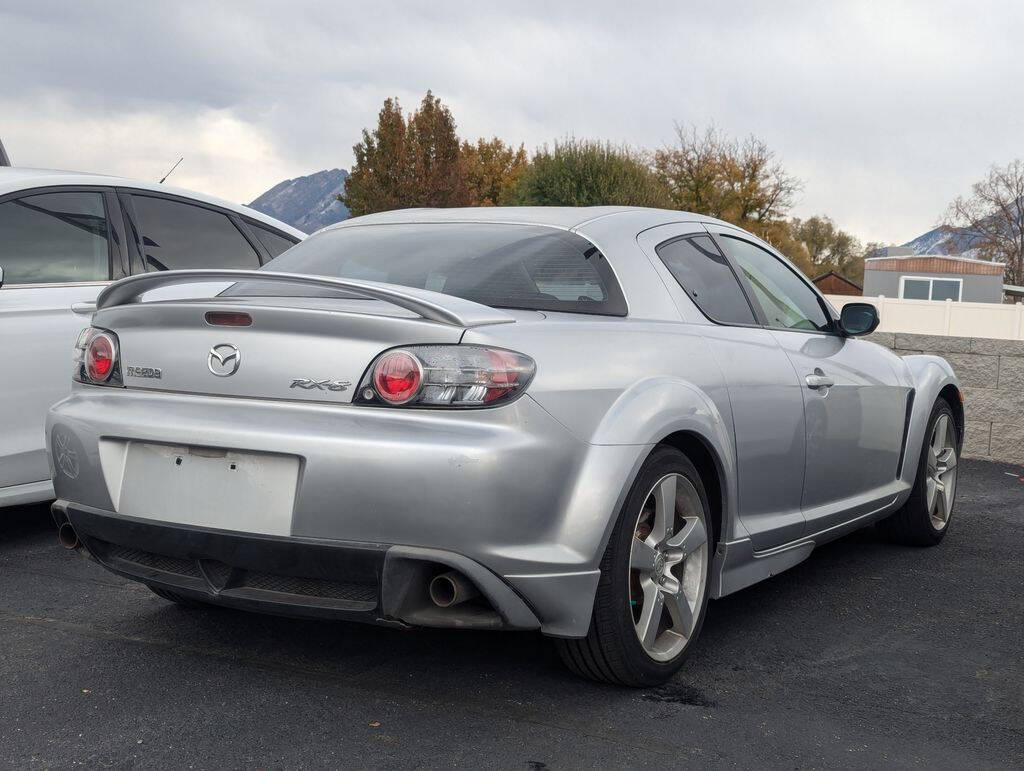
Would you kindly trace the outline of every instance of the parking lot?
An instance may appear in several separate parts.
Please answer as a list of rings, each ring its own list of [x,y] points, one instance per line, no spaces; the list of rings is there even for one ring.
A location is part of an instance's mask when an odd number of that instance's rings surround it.
[[[956,519],[944,544],[933,550],[892,547],[867,529],[819,550],[790,572],[712,604],[704,633],[690,662],[671,684],[646,693],[579,682],[563,670],[545,640],[532,635],[401,631],[329,622],[298,621],[216,609],[180,609],[58,547],[45,506],[0,511],[0,764],[7,767],[93,765],[196,766],[353,766],[554,768],[671,765],[687,762],[716,766],[867,766],[1016,767],[1024,762],[1024,484],[1017,467],[963,460]]]

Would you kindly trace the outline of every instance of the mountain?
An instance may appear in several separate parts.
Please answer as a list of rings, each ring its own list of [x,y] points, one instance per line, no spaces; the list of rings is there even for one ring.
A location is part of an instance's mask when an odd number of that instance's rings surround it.
[[[913,250],[914,254],[956,255],[966,257],[979,257],[979,249],[983,240],[982,234],[972,229],[941,225],[902,245]],[[991,215],[981,223],[986,229],[993,230],[1003,229],[1008,235],[1011,231],[1016,233],[1024,218],[1024,196],[1012,204],[1015,208],[1014,220],[1018,223],[1011,227],[998,213]]]
[[[980,235],[965,229],[956,228],[949,226],[939,226],[902,245],[913,250],[913,254],[930,254],[974,256],[974,251],[980,239]]]
[[[347,170],[335,168],[321,171],[303,177],[282,181],[255,199],[249,206],[256,210],[274,217],[307,233],[311,233],[323,227],[346,219],[349,215],[348,209],[337,199],[337,195],[343,192],[348,175]]]

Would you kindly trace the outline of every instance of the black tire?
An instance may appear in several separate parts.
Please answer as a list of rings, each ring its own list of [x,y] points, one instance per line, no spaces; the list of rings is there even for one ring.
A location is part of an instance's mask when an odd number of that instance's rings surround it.
[[[936,402],[931,413],[918,459],[917,473],[914,486],[906,503],[893,514],[877,523],[877,528],[888,540],[902,545],[924,547],[934,546],[940,543],[948,530],[953,510],[951,503],[943,526],[937,527],[933,522],[927,499],[930,445],[937,423],[945,416],[955,436],[953,444],[958,459],[961,439],[953,411],[947,402],[940,398]],[[953,484],[953,496],[957,487]]]
[[[207,603],[187,597],[166,589],[151,585],[147,585],[154,594],[163,599],[174,603],[184,607],[195,608],[208,608],[212,606]]]
[[[576,639],[559,639],[554,642],[565,665],[577,675],[601,682],[634,687],[648,687],[664,683],[680,669],[699,635],[707,609],[711,560],[716,540],[704,485],[694,464],[676,448],[658,445],[645,461],[623,505],[601,562],[601,573],[589,630],[585,637]],[[639,639],[631,605],[631,588],[630,554],[638,517],[656,483],[669,474],[680,474],[692,484],[699,497],[707,538],[703,561],[703,596],[698,602],[695,624],[682,650],[667,661],[657,661],[648,654]]]

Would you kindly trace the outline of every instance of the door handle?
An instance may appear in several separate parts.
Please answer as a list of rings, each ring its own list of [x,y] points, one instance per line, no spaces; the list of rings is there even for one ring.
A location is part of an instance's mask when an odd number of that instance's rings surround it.
[[[806,376],[805,380],[807,387],[813,390],[826,389],[834,385],[834,380],[828,376],[819,368],[815,368],[814,372]]]

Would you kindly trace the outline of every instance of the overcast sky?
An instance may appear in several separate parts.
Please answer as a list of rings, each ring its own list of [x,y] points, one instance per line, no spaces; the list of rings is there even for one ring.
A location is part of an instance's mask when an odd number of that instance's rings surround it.
[[[76,169],[158,180],[181,154],[186,157],[171,182],[245,203],[283,179],[353,162],[351,148],[389,95],[410,111],[429,87],[452,109],[461,137],[492,136],[533,147],[570,134],[656,148],[672,141],[674,122],[716,126],[733,135],[756,134],[778,153],[786,168],[805,183],[795,214],[826,213],[862,239],[901,243],[932,227],[953,197],[965,192],[991,165],[1024,156],[1023,2],[716,2],[698,3],[578,2],[285,3],[61,2],[0,0],[0,134],[15,164]]]

